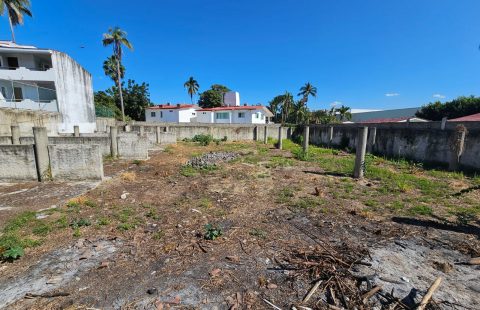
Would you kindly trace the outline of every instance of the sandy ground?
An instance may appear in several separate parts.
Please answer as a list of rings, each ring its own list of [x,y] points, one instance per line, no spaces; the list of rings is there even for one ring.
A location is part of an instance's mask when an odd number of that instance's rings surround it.
[[[55,205],[61,210],[69,199],[79,195],[95,203],[95,207],[82,206],[68,217],[89,218],[94,225],[81,228],[81,235],[74,236],[71,228],[53,230],[39,247],[28,249],[21,260],[0,264],[0,307],[8,309],[275,309],[271,304],[281,309],[304,306],[313,309],[327,309],[327,304],[350,309],[409,309],[419,302],[432,282],[440,275],[444,280],[436,295],[430,309],[480,309],[480,267],[458,264],[480,255],[479,229],[474,227],[466,231],[439,225],[435,227],[426,219],[408,219],[362,213],[363,205],[353,199],[347,202],[335,198],[334,189],[328,186],[343,177],[323,174],[321,168],[312,163],[296,162],[292,165],[277,166],[269,164],[268,156],[292,157],[289,152],[270,149],[264,161],[253,162],[242,160],[221,164],[221,168],[186,177],[180,173],[182,165],[193,155],[222,148],[213,146],[208,148],[181,144],[172,151],[151,153],[150,160],[140,163],[115,161],[104,164],[109,179],[99,184],[75,183],[16,184],[0,186],[0,227],[20,211],[45,209]],[[284,188],[295,188],[290,199],[309,199],[315,196],[315,187],[322,189],[321,205],[312,208],[293,207],[278,194]],[[206,223],[221,227],[222,235],[213,241],[204,239]],[[383,291],[362,303],[362,295],[376,285],[382,285]],[[256,154],[257,144],[246,147],[239,146],[244,158],[249,151]],[[320,280],[320,285],[308,301],[302,302],[309,291]],[[368,184],[360,182],[356,186],[368,188]]]

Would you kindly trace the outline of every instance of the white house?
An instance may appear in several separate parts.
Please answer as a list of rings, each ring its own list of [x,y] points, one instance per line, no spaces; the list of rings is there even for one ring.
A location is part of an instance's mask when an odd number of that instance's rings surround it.
[[[211,108],[197,109],[197,117],[196,121],[199,123],[209,123],[232,124],[236,123],[239,124],[264,124],[268,122],[268,118],[275,116],[266,107],[262,106],[226,106]]]
[[[58,124],[58,133],[73,133],[73,126],[78,125],[82,133],[93,133],[96,128],[96,121],[93,94],[92,79],[91,75],[68,55],[54,50],[37,48],[33,46],[20,45],[7,41],[0,41],[0,108],[37,111],[59,113],[61,120]]]
[[[196,109],[198,109],[198,106],[190,104],[181,104],[173,105],[167,104],[165,105],[159,105],[146,108],[145,113],[145,118],[147,122],[155,122],[178,123],[187,123],[192,122],[192,119],[196,118],[197,114]]]

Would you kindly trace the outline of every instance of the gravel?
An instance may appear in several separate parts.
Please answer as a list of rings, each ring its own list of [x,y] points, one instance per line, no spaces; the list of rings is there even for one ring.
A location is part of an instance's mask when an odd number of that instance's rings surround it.
[[[191,166],[198,169],[199,168],[203,168],[211,166],[214,166],[219,163],[226,162],[236,159],[239,155],[239,154],[232,152],[212,152],[203,155],[192,158],[191,160],[187,162],[187,165]]]

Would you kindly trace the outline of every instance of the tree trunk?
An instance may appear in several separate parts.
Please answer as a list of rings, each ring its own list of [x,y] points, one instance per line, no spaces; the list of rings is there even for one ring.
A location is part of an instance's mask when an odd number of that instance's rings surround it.
[[[117,77],[119,93],[121,106],[122,117],[122,121],[125,122],[124,101],[123,103],[123,93],[122,89],[121,80],[120,64],[119,60],[117,56],[115,56],[117,65]]]
[[[15,43],[16,43],[16,41],[14,31],[14,26],[13,26],[11,18],[10,19],[10,14],[8,14],[8,17],[11,30],[12,38],[12,42]]]

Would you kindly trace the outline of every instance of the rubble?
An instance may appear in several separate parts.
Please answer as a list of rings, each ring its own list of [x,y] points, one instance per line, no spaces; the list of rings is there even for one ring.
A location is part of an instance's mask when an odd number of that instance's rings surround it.
[[[193,158],[187,162],[187,165],[192,167],[198,169],[204,168],[217,165],[219,163],[231,161],[237,158],[239,154],[232,152],[213,152],[207,153]]]

